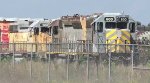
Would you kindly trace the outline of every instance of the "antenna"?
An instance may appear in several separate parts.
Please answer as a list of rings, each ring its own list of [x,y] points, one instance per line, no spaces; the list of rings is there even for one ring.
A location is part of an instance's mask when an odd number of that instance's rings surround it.
[[[124,11],[122,11],[122,15],[124,15]]]

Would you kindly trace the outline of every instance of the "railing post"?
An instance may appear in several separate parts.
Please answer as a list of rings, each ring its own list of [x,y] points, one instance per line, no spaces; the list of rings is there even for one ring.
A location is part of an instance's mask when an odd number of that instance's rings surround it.
[[[107,53],[109,54],[109,83],[111,83],[111,52]]]

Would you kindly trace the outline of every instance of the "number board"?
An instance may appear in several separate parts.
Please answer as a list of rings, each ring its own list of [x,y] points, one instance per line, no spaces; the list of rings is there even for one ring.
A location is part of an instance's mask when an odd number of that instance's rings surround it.
[[[105,19],[104,20],[108,22],[109,21],[110,22],[115,20],[114,17],[105,17]]]
[[[118,21],[123,22],[128,22],[129,21],[128,17],[120,17]]]

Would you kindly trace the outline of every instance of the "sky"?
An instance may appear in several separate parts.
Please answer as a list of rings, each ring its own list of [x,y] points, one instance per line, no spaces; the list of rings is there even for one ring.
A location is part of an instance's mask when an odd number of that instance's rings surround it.
[[[150,0],[1,0],[0,9],[0,17],[9,17],[14,18],[12,17],[23,18],[45,18],[54,19],[62,16],[67,15],[79,14],[86,15],[94,13],[122,13],[120,12],[124,11],[124,13],[129,15],[136,20],[141,22],[142,24],[147,25],[149,22],[150,24]]]

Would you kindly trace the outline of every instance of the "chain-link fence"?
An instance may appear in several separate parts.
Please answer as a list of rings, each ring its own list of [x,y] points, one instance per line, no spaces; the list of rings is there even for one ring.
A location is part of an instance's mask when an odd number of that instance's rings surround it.
[[[0,50],[0,69],[0,81],[4,83],[28,83],[26,82],[33,83],[142,83],[140,82],[148,83],[150,82],[149,78],[150,74],[150,69],[149,54],[150,46],[148,45],[135,45],[137,44],[129,45],[118,45],[98,44],[94,44],[90,41],[86,41],[72,42],[71,41],[67,43],[53,43],[49,44],[45,43],[41,44],[29,43],[16,43],[4,44],[0,44],[1,49]]]

